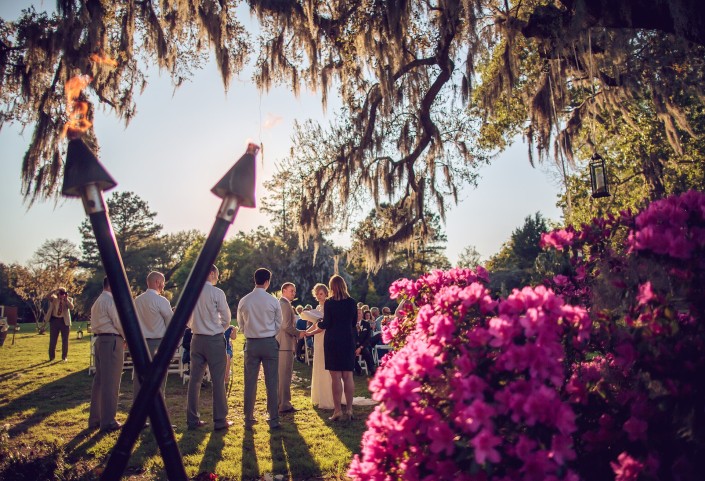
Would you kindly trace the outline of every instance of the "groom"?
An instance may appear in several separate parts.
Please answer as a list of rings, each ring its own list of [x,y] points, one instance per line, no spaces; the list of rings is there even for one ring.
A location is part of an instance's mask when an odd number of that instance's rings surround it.
[[[290,282],[285,282],[281,288],[281,297],[279,301],[282,315],[282,321],[281,328],[276,337],[279,344],[279,362],[278,407],[279,413],[284,413],[295,412],[296,410],[291,403],[291,385],[293,374],[293,360],[296,347],[297,341],[305,336],[305,331],[299,331],[296,327],[296,320],[297,316],[291,303],[296,298],[296,286]]]

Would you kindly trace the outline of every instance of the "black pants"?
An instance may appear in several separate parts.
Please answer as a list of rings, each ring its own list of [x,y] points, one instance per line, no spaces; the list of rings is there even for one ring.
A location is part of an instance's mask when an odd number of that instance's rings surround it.
[[[375,366],[374,362],[373,357],[368,347],[363,347],[361,350],[360,355],[365,362],[370,375],[373,375],[375,371]],[[356,374],[361,375],[362,371],[361,367],[357,361],[356,357],[355,370]]]
[[[55,317],[51,316],[50,322],[49,355],[49,360],[52,361],[55,357],[55,351],[59,333],[61,334],[62,346],[62,360],[67,358],[68,350],[68,344],[70,329],[70,327],[66,325],[64,319],[59,317]]]

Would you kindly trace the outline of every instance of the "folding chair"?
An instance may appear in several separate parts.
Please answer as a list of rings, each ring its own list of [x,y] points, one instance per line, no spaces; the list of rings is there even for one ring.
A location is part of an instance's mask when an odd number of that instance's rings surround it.
[[[357,361],[360,367],[362,373],[363,370],[365,374],[365,375],[369,375],[369,371],[366,362],[362,357],[363,356],[359,355],[357,357]]]

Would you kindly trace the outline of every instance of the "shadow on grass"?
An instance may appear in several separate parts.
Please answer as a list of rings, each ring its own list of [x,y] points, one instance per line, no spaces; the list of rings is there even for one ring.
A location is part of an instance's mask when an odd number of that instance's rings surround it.
[[[214,431],[210,433],[210,437],[205,449],[205,451],[199,466],[198,473],[206,472],[213,473],[216,471],[216,466],[219,461],[223,459],[223,449],[225,445],[225,435],[227,434],[227,430],[222,431]]]
[[[54,361],[45,360],[41,362],[33,364],[33,365],[21,368],[11,371],[0,374],[0,382],[3,382],[14,377],[19,373],[24,373],[46,365]]]
[[[280,430],[270,431],[270,446],[272,461],[272,469],[274,474],[283,474],[285,478],[298,479],[308,479],[312,477],[320,476],[322,473],[316,461],[308,448],[306,441],[300,433],[295,422],[286,422]]]
[[[8,433],[13,437],[26,433],[30,429],[56,413],[73,408],[86,402],[86,397],[76,396],[76,392],[86,392],[89,396],[92,379],[87,377],[82,371],[77,371],[42,385],[36,389],[13,400],[3,407],[3,417],[7,419],[29,409],[34,409],[33,413],[26,419],[10,428]]]
[[[242,449],[241,478],[242,480],[258,478],[259,476],[259,467],[254,440],[254,436],[252,430],[245,430],[242,442]]]

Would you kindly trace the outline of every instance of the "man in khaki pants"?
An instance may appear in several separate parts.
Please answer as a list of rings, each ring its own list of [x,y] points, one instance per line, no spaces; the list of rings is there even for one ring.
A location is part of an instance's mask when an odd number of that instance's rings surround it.
[[[220,277],[217,267],[213,265],[209,273],[207,281],[203,287],[190,321],[190,326],[193,333],[190,349],[191,364],[187,398],[187,424],[189,429],[196,429],[207,424],[200,417],[198,410],[201,384],[207,366],[211,374],[214,430],[221,430],[228,429],[233,423],[226,419],[228,412],[224,382],[226,362],[226,342],[224,336],[225,329],[230,325],[231,315],[224,291],[214,286]]]
[[[123,367],[124,341],[122,328],[115,305],[107,276],[103,281],[103,291],[91,308],[91,322],[92,332],[96,339],[94,346],[96,372],[93,380],[88,424],[90,429],[100,428],[101,431],[108,432],[120,429],[121,425],[115,418],[117,407],[120,384]]]
[[[281,292],[281,297],[279,301],[282,314],[282,322],[281,327],[276,337],[279,344],[278,379],[278,407],[279,413],[295,412],[296,410],[291,403],[291,385],[293,374],[293,360],[296,347],[297,341],[305,336],[305,331],[301,331],[297,330],[295,325],[297,317],[291,303],[296,298],[296,287],[292,282],[287,282],[282,285]]]
[[[165,286],[165,278],[163,274],[152,270],[147,277],[147,290],[135,298],[135,308],[142,333],[147,343],[150,354],[154,358],[169,323],[173,315],[173,311],[169,302],[162,294]],[[133,372],[134,379],[133,402],[137,397],[140,387],[137,372]],[[167,374],[165,374],[160,391],[163,398],[166,390]]]

